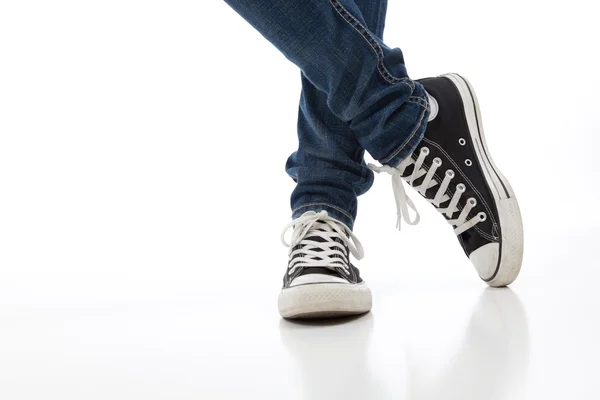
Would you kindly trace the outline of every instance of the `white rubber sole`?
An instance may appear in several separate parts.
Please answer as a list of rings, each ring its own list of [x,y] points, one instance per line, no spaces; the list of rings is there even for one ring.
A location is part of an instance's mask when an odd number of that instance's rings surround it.
[[[482,165],[484,176],[489,185],[498,209],[499,221],[502,237],[500,249],[500,259],[496,268],[491,276],[483,276],[478,272],[482,280],[492,287],[501,287],[509,285],[516,279],[521,269],[524,245],[523,226],[519,206],[514,192],[508,181],[501,173],[492,160],[489,150],[486,144],[479,105],[475,92],[469,82],[459,74],[447,74],[443,76],[451,80],[458,89],[463,100],[467,122],[476,153]]]
[[[372,302],[371,291],[364,282],[360,284],[321,283],[302,285],[292,287],[282,290],[279,296],[278,303],[280,315],[285,318],[328,318],[345,316],[365,313],[371,310]]]

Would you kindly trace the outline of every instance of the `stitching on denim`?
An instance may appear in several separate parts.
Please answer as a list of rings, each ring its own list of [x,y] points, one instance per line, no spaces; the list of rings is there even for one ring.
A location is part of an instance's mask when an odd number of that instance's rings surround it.
[[[414,82],[407,77],[403,78],[398,78],[394,76],[388,71],[383,62],[383,50],[379,44],[368,30],[350,13],[341,4],[338,0],[329,0],[330,3],[342,18],[354,29],[361,35],[373,50],[375,52],[377,59],[377,69],[380,74],[388,83],[395,84],[405,84],[409,86],[411,90],[414,90]],[[355,23],[349,20],[346,16],[352,19]],[[357,29],[357,24],[361,30]]]
[[[299,210],[306,207],[317,206],[325,206],[329,207],[338,211],[346,216],[353,222],[354,220],[350,215],[343,210],[335,206],[331,205],[327,203],[309,203],[298,207],[291,212],[294,213]]]
[[[427,103],[424,101],[417,99],[409,98],[407,101],[413,102],[419,104],[420,104],[424,107],[428,107],[428,103]]]
[[[428,109],[429,109],[429,106],[420,102],[413,101],[409,100],[405,101],[408,103],[411,103],[416,104],[423,108]]]
[[[410,102],[418,104],[423,106],[429,108],[429,104],[428,101],[422,98],[413,96],[410,96],[407,101]]]
[[[410,95],[409,100],[413,100],[420,101],[428,105],[429,104],[428,100],[422,97],[415,96],[411,96]]]
[[[400,148],[395,151],[392,155],[385,159],[380,162],[383,164],[385,164],[400,153],[410,142],[418,131],[422,125],[423,120],[427,110],[428,109],[423,107],[419,121],[416,127],[406,141],[402,144]]]
[[[468,182],[471,187],[479,196],[488,212],[489,216],[491,219],[494,226],[498,224],[495,222],[494,216],[489,206],[481,194],[475,186],[463,172],[461,168],[457,165],[453,158],[438,144],[426,138],[422,140],[438,148],[450,161],[456,168],[467,182]]]
[[[330,3],[348,24],[352,26],[367,42],[375,52],[377,59],[377,68],[381,76],[387,81],[392,84],[408,84],[412,91],[414,89],[414,83],[408,78],[398,78],[392,75],[387,69],[383,63],[383,51],[381,47],[377,42],[369,31],[351,14],[336,0],[330,0]],[[362,30],[362,32],[350,21],[344,16],[344,14],[353,20]],[[366,33],[368,37],[364,37]]]
[[[424,104],[423,104],[420,102],[413,101],[409,100],[408,100],[405,102],[416,104],[422,107],[427,108],[428,108],[428,105]]]

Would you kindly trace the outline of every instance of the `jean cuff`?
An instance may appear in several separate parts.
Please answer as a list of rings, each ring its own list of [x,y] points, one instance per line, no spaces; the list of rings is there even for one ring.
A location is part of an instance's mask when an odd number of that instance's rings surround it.
[[[328,215],[333,218],[341,222],[347,226],[351,231],[353,228],[354,220],[348,212],[336,206],[326,203],[309,203],[300,206],[293,210],[292,217],[294,219],[298,218],[303,214],[308,211],[320,212],[321,211],[327,211]]]
[[[404,160],[409,157],[410,157],[424,137],[431,109],[427,99],[427,100],[427,105],[421,105],[417,120],[407,140],[398,147],[392,152],[393,156],[388,158],[383,161],[379,160],[381,164],[385,164],[395,168]],[[419,82],[414,82],[425,94],[423,98],[428,99],[425,91]]]

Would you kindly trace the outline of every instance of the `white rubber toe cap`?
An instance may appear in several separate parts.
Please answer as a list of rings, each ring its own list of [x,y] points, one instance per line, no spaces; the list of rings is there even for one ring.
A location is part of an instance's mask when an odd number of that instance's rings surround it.
[[[325,274],[320,274],[314,273],[316,274],[310,274],[302,275],[294,279],[289,286],[291,287],[301,285],[307,284],[322,283],[349,283],[345,280],[343,278]]]
[[[364,282],[360,284],[321,283],[300,285],[287,288],[282,290],[279,296],[278,303],[279,311],[282,317],[287,318],[323,318],[338,317],[350,315],[361,314],[370,311],[372,304],[372,299],[371,292]]]
[[[495,273],[498,266],[499,253],[500,245],[497,243],[489,243],[479,248],[470,254],[470,259],[475,267],[480,277],[484,280],[489,280]]]

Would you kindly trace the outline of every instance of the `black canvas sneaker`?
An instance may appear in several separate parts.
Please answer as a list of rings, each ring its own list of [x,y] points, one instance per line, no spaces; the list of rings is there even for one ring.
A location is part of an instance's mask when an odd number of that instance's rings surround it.
[[[360,276],[359,270],[350,263],[350,253],[360,260],[363,256],[363,250],[359,241],[346,225],[331,217],[324,211],[317,213],[309,211],[293,221],[282,232],[282,243],[290,248],[288,268],[283,280],[283,287],[278,300],[279,312],[283,318],[326,318],[365,313],[371,309],[372,300],[370,290]],[[294,228],[290,245],[286,242],[284,236],[289,228]]]
[[[456,74],[449,74],[438,77],[419,80],[429,94],[431,112],[425,136],[413,154],[396,168],[370,166],[377,172],[385,171],[391,174],[398,208],[398,225],[403,218],[409,224],[418,224],[419,216],[413,203],[405,194],[401,179],[407,182],[435,207],[453,227],[460,243],[481,277],[488,285],[496,287],[506,286],[515,280],[520,270],[523,253],[523,229],[518,203],[511,186],[492,161],[484,136],[479,106],[473,88],[466,79]],[[416,214],[412,220],[408,213],[409,206]]]

